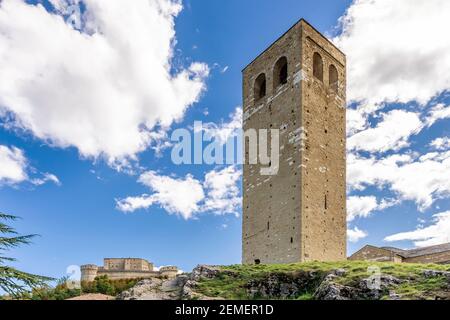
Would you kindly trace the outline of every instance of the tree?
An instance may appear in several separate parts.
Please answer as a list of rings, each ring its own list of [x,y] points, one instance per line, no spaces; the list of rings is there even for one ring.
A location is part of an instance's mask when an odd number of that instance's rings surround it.
[[[31,289],[46,286],[48,281],[54,280],[51,278],[27,273],[6,265],[6,263],[16,261],[13,258],[4,256],[5,252],[10,249],[15,248],[21,245],[25,245],[30,244],[32,239],[38,235],[18,235],[15,229],[4,223],[9,221],[11,222],[17,220],[18,217],[1,213],[0,214],[0,289],[1,289],[11,295],[17,297]]]

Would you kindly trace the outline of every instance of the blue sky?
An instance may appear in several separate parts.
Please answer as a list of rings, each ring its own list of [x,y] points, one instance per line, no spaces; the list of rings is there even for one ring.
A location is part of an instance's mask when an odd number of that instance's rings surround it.
[[[68,266],[89,263],[101,264],[103,257],[143,257],[162,265],[176,265],[188,271],[198,264],[232,264],[241,262],[241,223],[239,202],[239,168],[172,164],[169,147],[158,153],[154,149],[165,144],[173,129],[191,127],[196,120],[208,123],[218,131],[231,124],[241,102],[241,69],[299,19],[304,17],[320,31],[330,36],[348,54],[349,138],[349,227],[352,237],[349,242],[349,254],[366,244],[412,247],[450,241],[449,187],[449,103],[450,76],[443,71],[450,66],[450,40],[426,38],[414,31],[429,32],[439,28],[448,30],[444,16],[450,13],[448,4],[442,6],[439,0],[425,1],[415,8],[407,1],[337,1],[263,0],[183,1],[182,5],[167,0],[139,1],[129,7],[120,2],[87,0],[78,12],[69,5],[79,1],[43,1],[45,9],[36,7],[36,2],[7,1],[0,6],[0,144],[0,210],[23,218],[13,225],[22,233],[40,234],[33,244],[10,252],[18,261],[15,266],[30,272],[61,278]],[[128,198],[151,201],[151,205],[132,206],[120,211],[119,202]],[[432,23],[423,30],[418,28],[423,11]],[[161,194],[173,190],[179,191],[175,198],[163,198]],[[338,21],[350,7],[343,25]],[[67,25],[68,21],[75,22],[77,31]],[[235,204],[226,208],[224,201]]]

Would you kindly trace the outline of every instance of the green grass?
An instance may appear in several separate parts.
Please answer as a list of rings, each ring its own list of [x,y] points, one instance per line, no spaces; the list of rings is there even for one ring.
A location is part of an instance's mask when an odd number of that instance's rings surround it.
[[[405,281],[396,288],[395,292],[406,299],[414,299],[426,297],[432,293],[442,291],[446,286],[446,277],[428,278],[423,277],[423,270],[431,269],[435,270],[450,271],[450,265],[401,264],[347,261],[342,262],[314,262],[295,264],[273,265],[238,265],[226,266],[220,267],[224,272],[214,279],[205,279],[201,281],[197,291],[202,294],[211,297],[230,299],[247,299],[251,298],[247,292],[246,285],[253,280],[261,280],[266,278],[271,274],[295,275],[297,273],[310,272],[314,272],[318,279],[308,284],[304,291],[299,293],[294,299],[303,300],[311,300],[316,289],[325,275],[329,274],[333,270],[340,269],[344,269],[346,272],[344,276],[338,278],[337,282],[343,285],[352,286],[359,282],[359,281],[372,275],[368,270],[369,267],[376,267],[380,268],[382,274],[390,275]]]

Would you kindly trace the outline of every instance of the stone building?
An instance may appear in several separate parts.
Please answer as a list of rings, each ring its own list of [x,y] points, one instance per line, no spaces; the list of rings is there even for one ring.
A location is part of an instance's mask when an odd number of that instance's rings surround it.
[[[143,259],[127,258],[112,259],[108,258],[104,260],[104,266],[86,265],[81,266],[81,282],[90,282],[94,281],[96,277],[106,275],[110,280],[133,279],[143,279],[150,278],[169,277],[167,278],[175,277],[178,273],[178,268],[173,266],[162,267],[158,270],[154,270],[154,264]]]
[[[359,261],[371,261],[384,262],[407,263],[421,263],[450,264],[450,243],[409,250],[404,250],[391,247],[383,247],[379,248],[374,246],[368,245],[364,247],[352,255],[348,260]]]
[[[249,129],[279,129],[280,139],[280,153],[278,174],[265,176],[259,172],[263,165],[249,163],[249,152],[246,134],[243,188],[243,264],[291,263],[309,261],[337,261],[346,259],[346,60],[344,54],[307,22],[302,19],[261,54],[243,70],[244,133]]]

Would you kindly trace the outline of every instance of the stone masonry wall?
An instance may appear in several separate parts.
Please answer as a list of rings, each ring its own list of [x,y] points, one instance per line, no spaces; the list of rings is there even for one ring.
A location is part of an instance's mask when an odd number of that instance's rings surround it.
[[[301,173],[302,193],[301,203],[302,207],[302,261],[336,261],[346,259],[346,119],[346,60],[344,55],[339,51],[325,38],[306,23],[302,23],[302,123],[305,139],[302,155],[302,169]],[[316,79],[313,74],[313,57],[315,53],[319,54],[323,61],[323,80]],[[332,65],[338,70],[337,92],[330,85],[330,69]]]
[[[389,262],[395,262],[399,263],[402,262],[402,258],[394,253],[388,250],[383,249],[370,246],[366,246],[360,250],[350,257],[349,260],[356,261],[366,261]]]
[[[244,164],[243,195],[243,263],[288,263],[312,260],[343,260],[346,256],[345,169],[345,57],[324,38],[302,20],[285,34],[243,70],[244,129],[280,129],[280,157],[278,174],[273,176],[261,176],[260,165]],[[334,63],[339,73],[340,85],[337,94],[331,93],[327,85],[328,69],[324,69],[324,84],[316,83],[312,78],[312,54],[314,50],[320,51],[324,59],[324,66]],[[288,60],[288,78],[286,84],[276,87],[274,79],[274,67],[279,59],[284,57]],[[261,99],[255,101],[254,88],[256,78],[263,73],[266,75],[267,94]],[[249,156],[247,147],[245,153],[247,162]],[[328,204],[325,210],[325,194]]]
[[[404,262],[411,263],[427,263],[446,264],[450,264],[450,251],[445,251],[447,252],[444,252],[433,254],[426,255],[412,258],[408,258],[404,259]]]

